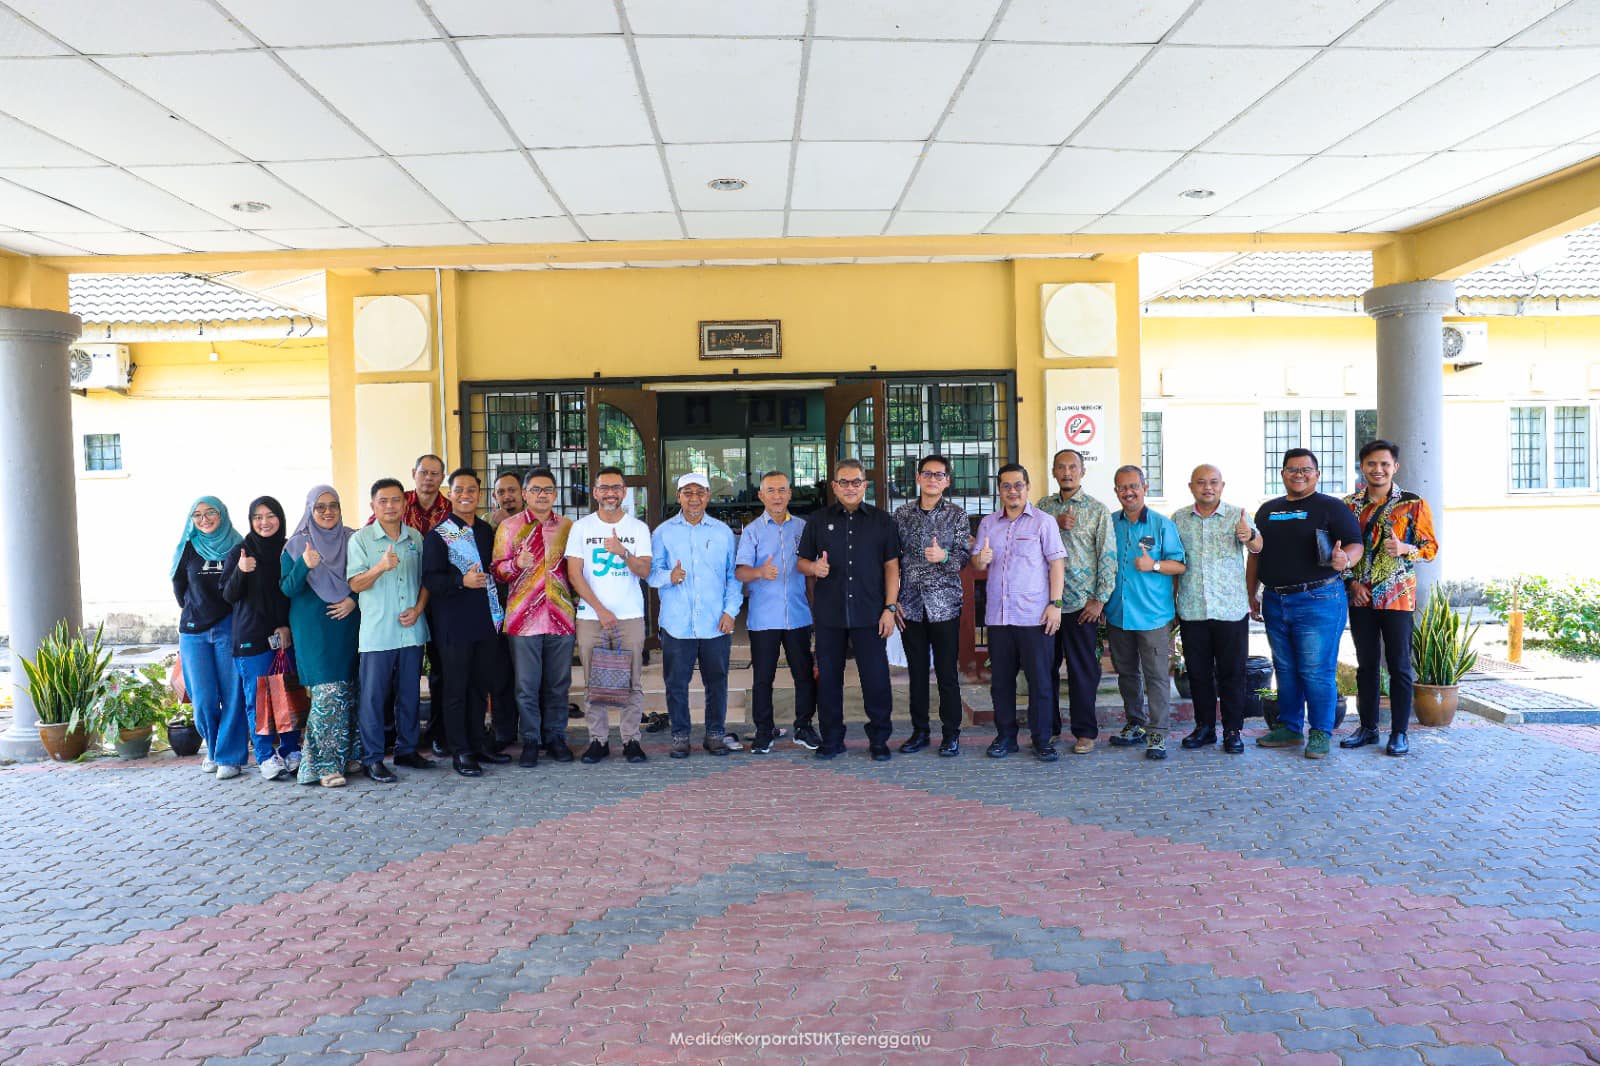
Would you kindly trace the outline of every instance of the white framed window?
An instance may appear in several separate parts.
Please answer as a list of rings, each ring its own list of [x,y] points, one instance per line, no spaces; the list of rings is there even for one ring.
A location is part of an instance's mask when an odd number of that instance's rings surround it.
[[[1595,410],[1591,403],[1583,401],[1512,403],[1508,408],[1508,490],[1515,493],[1590,491],[1595,490]]]
[[[1356,456],[1361,445],[1376,436],[1376,409],[1312,406],[1305,408],[1272,408],[1263,411],[1263,486],[1270,496],[1281,484],[1280,471],[1284,452],[1292,448],[1305,447],[1315,453],[1321,473],[1318,490],[1335,496],[1353,491],[1357,465]]]
[[[1156,499],[1164,499],[1164,436],[1163,411],[1144,411],[1141,416],[1141,465],[1148,480],[1148,497]]]
[[[74,442],[75,459],[79,478],[87,479],[123,478],[128,476],[124,463],[124,452],[121,434],[116,432],[78,433]]]

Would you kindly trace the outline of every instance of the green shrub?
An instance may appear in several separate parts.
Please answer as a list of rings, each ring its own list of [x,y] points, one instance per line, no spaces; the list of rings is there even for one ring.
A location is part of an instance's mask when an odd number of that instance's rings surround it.
[[[34,660],[21,659],[29,695],[41,724],[65,724],[74,730],[82,724],[100,697],[105,686],[111,655],[103,649],[101,629],[96,629],[93,642],[86,642],[81,636],[72,632],[64,620],[39,643]]]
[[[1484,592],[1491,607],[1503,617],[1512,609],[1520,591],[1520,605],[1525,614],[1524,625],[1529,629],[1546,637],[1559,649],[1587,654],[1600,654],[1600,578],[1552,578],[1524,575],[1517,578],[1492,582]]]

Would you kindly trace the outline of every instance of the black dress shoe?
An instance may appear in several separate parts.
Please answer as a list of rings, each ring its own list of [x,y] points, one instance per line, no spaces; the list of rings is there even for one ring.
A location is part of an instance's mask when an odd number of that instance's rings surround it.
[[[930,746],[931,738],[927,730],[918,729],[913,731],[910,737],[900,745],[900,752],[904,754],[914,754]]]
[[[1409,751],[1408,735],[1404,732],[1391,732],[1390,736],[1385,749],[1387,755],[1398,757],[1406,755]]]
[[[427,770],[435,767],[435,763],[421,754],[413,752],[395,757],[394,761],[397,765],[419,770]]]
[[[580,760],[584,764],[595,764],[609,757],[611,753],[608,740],[604,745],[598,741],[591,741]]]
[[[539,759],[539,749],[537,745],[525,745],[522,749],[518,762],[519,766],[523,768],[532,768],[537,767]]]
[[[843,746],[833,747],[825,746],[821,746],[814,753],[813,758],[824,761],[836,758],[844,754],[845,750]]]
[[[395,784],[399,778],[381,761],[365,767],[367,775],[374,783],[385,784]]]
[[[992,758],[1004,758],[1017,749],[1015,742],[1009,742],[1003,738],[998,737],[986,748],[986,755]]]
[[[548,755],[558,763],[569,763],[574,761],[574,756],[570,748],[565,741],[555,741],[543,746]]]
[[[1239,731],[1224,731],[1223,749],[1226,754],[1242,754],[1244,750],[1244,745]]]
[[[960,752],[959,741],[957,737],[947,736],[942,739],[938,749],[938,755],[942,757],[954,757],[959,756]]]
[[[1181,748],[1188,750],[1192,750],[1215,744],[1217,740],[1216,732],[1214,727],[1197,727],[1181,740]]]
[[[484,749],[475,753],[475,757],[479,762],[497,765],[507,764],[512,761],[510,756],[493,749]]]
[[[1036,758],[1042,762],[1054,762],[1059,760],[1059,753],[1053,744],[1046,744],[1035,747],[1034,752]]]
[[[635,764],[647,762],[647,756],[638,740],[633,740],[626,743],[624,747],[624,755],[627,762]]]
[[[452,757],[452,761],[455,772],[462,776],[475,778],[483,775],[482,767],[472,755],[457,754]]]
[[[1377,729],[1364,726],[1360,726],[1351,734],[1340,741],[1340,747],[1344,749],[1354,749],[1377,743],[1379,738]]]
[[[886,762],[891,760],[891,753],[887,744],[875,744],[870,746],[870,754],[872,761],[879,762]]]

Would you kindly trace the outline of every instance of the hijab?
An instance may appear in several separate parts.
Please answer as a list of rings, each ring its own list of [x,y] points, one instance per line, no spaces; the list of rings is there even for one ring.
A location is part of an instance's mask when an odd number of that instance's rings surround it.
[[[198,498],[188,509],[185,528],[174,552],[169,577],[177,576],[186,548],[192,545],[201,560],[212,562],[222,562],[233,548],[241,542],[242,538],[232,524],[227,507],[215,496],[206,495]],[[219,515],[218,527],[209,534],[201,531],[193,521],[192,514],[203,504],[217,511]]]
[[[252,521],[251,532],[243,538],[240,554],[249,554],[257,562],[254,571],[244,574],[245,600],[258,619],[282,619],[282,625],[288,621],[288,600],[280,588],[281,558],[286,540],[285,520],[281,504],[274,497],[262,496],[252,501],[248,512],[252,517],[256,510],[264,506],[278,518],[278,528],[271,536],[263,536],[255,532]],[[239,632],[237,618],[241,604],[235,604],[236,618],[235,633]]]
[[[338,493],[331,485],[318,484],[308,492],[303,516],[285,547],[292,558],[302,558],[307,547],[314,548],[321,556],[321,564],[308,572],[307,582],[315,593],[326,603],[335,604],[352,595],[346,576],[347,544],[354,531],[342,524],[325,530],[315,522],[314,508],[317,501],[323,494],[330,494],[338,501]]]

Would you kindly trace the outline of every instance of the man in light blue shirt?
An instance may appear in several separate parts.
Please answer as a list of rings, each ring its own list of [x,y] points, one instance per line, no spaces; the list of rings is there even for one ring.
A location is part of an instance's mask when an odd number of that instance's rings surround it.
[[[786,656],[795,692],[794,742],[815,751],[821,741],[811,724],[817,706],[811,647],[812,615],[806,592],[806,578],[797,568],[798,544],[805,522],[787,511],[792,491],[788,475],[778,470],[763,475],[758,492],[766,510],[744,528],[739,537],[735,574],[746,586],[749,599],[748,625],[753,668],[752,713],[756,730],[752,752],[767,754],[777,734],[773,719],[772,691],[779,651]]]
[[[652,535],[652,568],[647,582],[660,592],[658,631],[662,645],[664,678],[672,739],[670,757],[687,759],[690,747],[689,682],[698,661],[705,692],[705,750],[717,756],[729,752],[724,742],[729,656],[734,621],[743,601],[743,587],[735,575],[735,536],[726,524],[706,514],[710,493],[709,480],[701,473],[682,474],[676,485],[680,512],[659,526]]]

